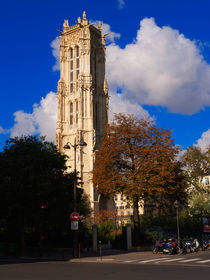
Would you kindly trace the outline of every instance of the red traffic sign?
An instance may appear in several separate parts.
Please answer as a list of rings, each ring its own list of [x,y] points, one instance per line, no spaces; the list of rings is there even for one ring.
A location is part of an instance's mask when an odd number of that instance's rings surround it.
[[[71,221],[76,222],[79,220],[79,213],[75,212],[74,212],[70,214],[70,217]]]

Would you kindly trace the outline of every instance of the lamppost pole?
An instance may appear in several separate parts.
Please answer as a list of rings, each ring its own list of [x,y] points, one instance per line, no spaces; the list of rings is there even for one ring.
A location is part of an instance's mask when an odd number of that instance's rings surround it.
[[[74,152],[74,212],[76,212],[77,204],[76,194],[77,190],[77,178],[76,163],[76,151],[77,147],[76,142],[76,136],[74,139],[74,146],[73,144]]]
[[[71,145],[74,150],[74,191],[74,195],[73,206],[74,212],[77,212],[77,177],[76,160],[76,154],[77,148],[78,146],[82,146],[82,147],[87,145],[83,140],[79,142],[81,143],[76,144],[76,135],[74,138],[74,142],[73,146],[72,144],[68,142],[64,147],[64,149],[70,149],[71,147]],[[74,230],[73,233],[73,257],[76,258],[78,257],[78,239],[77,230]]]
[[[74,207],[74,212],[78,212],[76,211],[77,209],[77,179],[76,162],[76,151],[77,147],[76,142],[76,137],[74,137],[74,145],[71,146],[74,148],[74,205],[73,203]],[[73,257],[76,258],[78,257],[78,239],[77,230],[74,230],[73,233]]]

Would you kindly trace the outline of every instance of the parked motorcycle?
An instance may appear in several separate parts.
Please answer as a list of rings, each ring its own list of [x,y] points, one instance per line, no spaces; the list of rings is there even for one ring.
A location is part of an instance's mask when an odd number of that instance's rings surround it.
[[[155,244],[152,248],[152,253],[154,254],[161,253],[159,252],[163,253],[163,250],[165,243],[164,241],[157,240],[156,239]]]
[[[163,249],[163,253],[169,254],[170,255],[176,253],[177,253],[178,250],[177,245],[174,239],[173,238],[169,238],[167,242],[165,244]]]
[[[171,238],[167,240],[163,240],[162,242],[159,240],[158,239],[155,243],[155,245],[152,249],[152,251],[155,255],[156,254],[160,252],[166,254],[170,254],[177,253],[177,244],[176,244],[174,239]]]
[[[210,249],[210,244],[209,240],[203,240],[202,243],[202,250],[206,250]]]
[[[192,241],[192,245],[191,252],[198,252],[200,249],[200,245],[197,239],[195,239]]]
[[[181,247],[182,249],[182,253],[188,253],[192,252],[192,245],[193,247],[191,240],[183,240],[182,243]]]

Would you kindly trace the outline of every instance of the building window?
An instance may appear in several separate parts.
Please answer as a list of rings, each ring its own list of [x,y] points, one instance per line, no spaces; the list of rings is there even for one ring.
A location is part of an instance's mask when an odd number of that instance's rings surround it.
[[[78,128],[78,101],[76,101],[76,125]]]
[[[205,177],[205,185],[208,186],[209,184],[209,178],[207,177]]]
[[[73,129],[73,104],[71,101],[70,106],[70,129]]]
[[[73,93],[73,49],[70,49],[70,93]]]
[[[77,45],[76,50],[76,76],[77,80],[79,76],[80,63],[79,56],[79,48]]]

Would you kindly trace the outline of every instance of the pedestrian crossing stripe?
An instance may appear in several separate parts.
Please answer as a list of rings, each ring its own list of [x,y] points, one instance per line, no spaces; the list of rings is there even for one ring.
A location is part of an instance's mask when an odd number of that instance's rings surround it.
[[[138,260],[128,260],[123,262],[128,263],[129,263],[137,261]]]
[[[155,258],[157,259],[152,259],[141,261],[138,263],[143,263],[154,262],[160,260],[166,260],[170,258]]]
[[[201,260],[201,258],[191,258],[193,259],[188,259],[182,260],[179,262],[183,263],[195,261]]]
[[[160,258],[151,259],[143,260],[139,260],[135,259],[131,260],[124,260],[123,263],[137,263],[141,264],[152,263],[156,264],[161,263],[176,262],[185,263],[190,262],[194,262],[200,264],[204,264],[210,262],[210,259],[204,260],[203,260],[200,258],[195,258],[187,259],[183,257],[176,258],[164,257]]]
[[[205,263],[210,262],[210,259],[206,260],[198,261],[195,263]]]
[[[163,260],[161,262],[161,260],[154,263],[168,262],[179,261],[185,259],[183,258],[175,258],[171,259]]]

